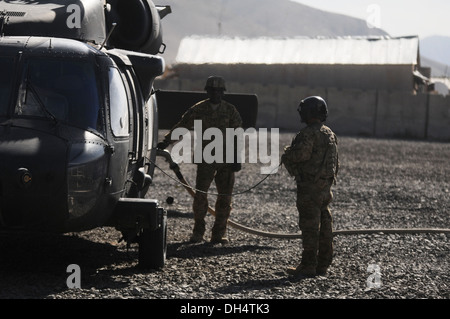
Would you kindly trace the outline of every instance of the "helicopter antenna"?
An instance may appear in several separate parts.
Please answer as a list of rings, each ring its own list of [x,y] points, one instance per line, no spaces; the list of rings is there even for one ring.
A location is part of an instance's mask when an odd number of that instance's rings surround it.
[[[114,30],[117,25],[118,24],[114,22],[113,24],[112,22],[112,27],[106,37],[100,48],[101,51],[109,39],[112,34]]]

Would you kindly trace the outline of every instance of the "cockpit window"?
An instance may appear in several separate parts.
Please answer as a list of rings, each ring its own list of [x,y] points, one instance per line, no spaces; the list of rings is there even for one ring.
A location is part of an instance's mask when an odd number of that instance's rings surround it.
[[[116,68],[111,67],[109,70],[109,84],[110,106],[110,114],[111,128],[114,136],[119,137],[125,137],[129,135],[129,123],[128,102],[126,90],[122,79],[119,72]]]
[[[47,59],[37,59],[29,59],[25,64],[25,68],[17,102],[15,110],[15,114],[21,116],[34,116],[51,118],[56,121],[61,121],[70,125],[86,129],[93,129],[103,134],[103,122],[102,120],[97,81],[94,68],[91,64],[86,61],[75,60]]]
[[[13,58],[0,57],[0,68],[1,72],[0,81],[0,116],[4,116],[7,115],[8,109],[11,93],[12,84],[14,72],[14,62]]]

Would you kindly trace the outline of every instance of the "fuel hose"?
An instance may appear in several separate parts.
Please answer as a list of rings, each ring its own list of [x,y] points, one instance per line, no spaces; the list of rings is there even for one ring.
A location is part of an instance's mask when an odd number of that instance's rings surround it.
[[[450,229],[432,228],[392,228],[390,229],[380,228],[378,229],[359,229],[337,230],[333,230],[333,235],[347,235],[370,234],[409,234],[432,233],[439,233],[450,234]],[[264,231],[248,227],[229,219],[228,224],[229,226],[247,233],[259,236],[271,238],[288,239],[298,239],[302,238],[301,232],[297,233],[277,233]],[[169,168],[174,172],[180,183],[193,198],[195,195],[195,190],[186,180],[182,174],[178,164],[174,162],[168,150],[157,149],[157,156],[163,157],[169,164]],[[208,206],[208,212],[214,216],[216,215],[215,211],[212,207]],[[161,169],[155,164],[157,168]]]

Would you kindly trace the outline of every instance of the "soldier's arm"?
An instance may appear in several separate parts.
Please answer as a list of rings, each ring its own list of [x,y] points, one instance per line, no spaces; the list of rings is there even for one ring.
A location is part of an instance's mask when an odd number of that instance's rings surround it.
[[[164,141],[166,144],[170,144],[175,141],[172,141],[171,138],[172,133],[176,128],[183,127],[191,130],[194,125],[194,120],[196,119],[195,112],[196,114],[194,107],[192,107],[186,111],[183,115],[180,121],[172,127],[172,128],[164,137]]]
[[[311,158],[314,142],[313,137],[308,134],[304,134],[300,133],[295,139],[289,150],[285,153],[288,160],[292,162],[303,162],[308,160]]]
[[[338,139],[336,135],[334,133],[334,136],[336,144],[336,157],[337,155],[336,162],[336,175],[338,174],[340,166],[339,156],[338,147]]]

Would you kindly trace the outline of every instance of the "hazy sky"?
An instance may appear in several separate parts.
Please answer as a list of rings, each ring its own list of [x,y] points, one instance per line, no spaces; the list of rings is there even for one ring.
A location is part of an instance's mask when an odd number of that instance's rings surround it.
[[[450,36],[450,0],[290,0],[326,11],[339,13],[360,18],[367,21],[372,25],[378,26],[392,36],[418,35],[422,39],[428,36],[435,35]]]

